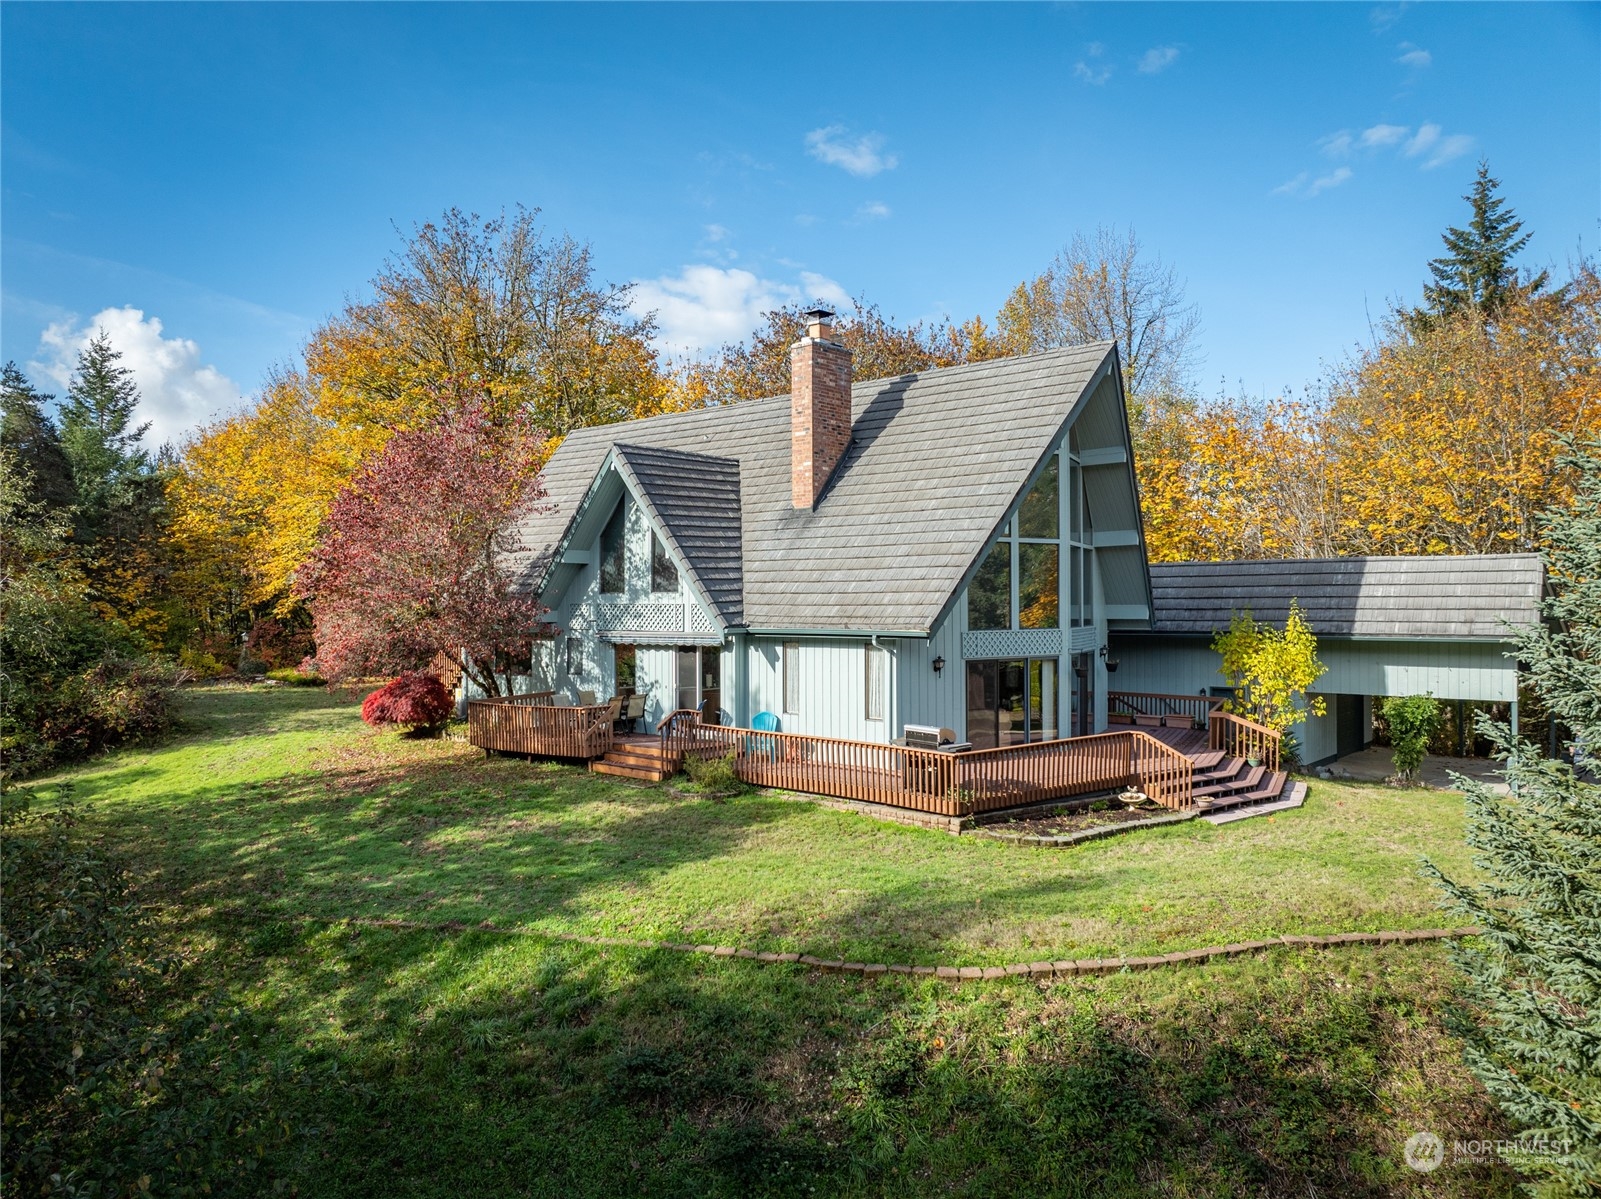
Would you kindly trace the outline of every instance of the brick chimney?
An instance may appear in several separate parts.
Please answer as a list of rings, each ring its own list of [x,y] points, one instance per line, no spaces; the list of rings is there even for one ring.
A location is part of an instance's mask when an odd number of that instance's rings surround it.
[[[852,352],[832,339],[832,312],[820,307],[806,312],[806,335],[791,347],[792,403],[792,503],[796,509],[812,509],[850,443],[852,426],[851,394]]]

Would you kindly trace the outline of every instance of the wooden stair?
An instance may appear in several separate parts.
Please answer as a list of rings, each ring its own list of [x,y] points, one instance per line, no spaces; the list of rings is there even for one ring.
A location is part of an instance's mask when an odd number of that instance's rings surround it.
[[[1231,759],[1223,765],[1233,764],[1233,768],[1226,776],[1218,777],[1222,770],[1207,776],[1208,781],[1194,790],[1196,804],[1204,812],[1270,802],[1279,799],[1285,788],[1288,776],[1285,772],[1268,772],[1264,766],[1247,767],[1243,760]]]
[[[591,772],[659,783],[677,773],[679,766],[678,755],[665,754],[659,740],[652,738],[616,742],[611,750],[601,758],[590,761],[589,768]]]

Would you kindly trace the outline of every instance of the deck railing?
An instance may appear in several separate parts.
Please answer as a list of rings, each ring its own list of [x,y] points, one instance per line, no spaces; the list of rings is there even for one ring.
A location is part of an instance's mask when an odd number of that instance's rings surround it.
[[[1118,691],[1107,691],[1108,714],[1125,714],[1135,718],[1135,723],[1144,723],[1138,719],[1145,716],[1153,724],[1159,718],[1170,724],[1169,717],[1187,718],[1194,729],[1207,727],[1209,714],[1222,708],[1224,700],[1204,695]]]
[[[671,757],[732,757],[736,775],[750,784],[908,808],[948,816],[960,816],[1136,785],[1164,807],[1180,809],[1191,806],[1192,768],[1188,757],[1143,733],[1127,731],[952,754],[902,746],[702,724],[693,709],[673,712],[659,727],[664,755]]]
[[[604,756],[613,746],[613,725],[611,705],[575,706],[553,706],[551,691],[528,695],[504,696],[468,702],[469,743],[487,750],[545,756],[591,759]]]
[[[1254,759],[1273,773],[1279,769],[1281,736],[1279,732],[1235,714],[1219,711],[1211,715],[1209,727],[1209,745],[1212,750],[1220,750],[1232,757]]]

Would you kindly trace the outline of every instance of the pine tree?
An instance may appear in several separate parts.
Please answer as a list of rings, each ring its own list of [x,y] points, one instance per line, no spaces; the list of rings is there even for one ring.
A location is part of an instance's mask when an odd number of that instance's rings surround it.
[[[70,507],[77,501],[71,466],[61,446],[58,431],[44,407],[55,398],[36,390],[14,362],[7,362],[0,372],[0,443],[16,453],[18,465],[28,474],[27,501],[54,510]]]
[[[133,425],[139,394],[128,369],[120,365],[120,356],[103,331],[82,350],[61,411],[61,444],[72,469],[78,495],[82,531],[93,537],[101,529],[113,508],[126,505],[132,487],[150,474],[150,459],[139,443],[150,424]]]
[[[1581,479],[1570,507],[1546,516],[1547,563],[1555,595],[1543,605],[1549,624],[1520,632],[1517,653],[1527,667],[1527,682],[1573,735],[1574,763],[1546,761],[1538,746],[1516,738],[1508,726],[1480,717],[1479,728],[1505,756],[1506,795],[1461,778],[1467,796],[1468,842],[1488,882],[1470,885],[1448,879],[1430,863],[1424,868],[1442,886],[1452,909],[1484,930],[1478,941],[1456,951],[1472,1010],[1453,1014],[1468,1065],[1505,1112],[1527,1129],[1521,1140],[1533,1150],[1511,1154],[1512,1162],[1535,1180],[1534,1194],[1552,1196],[1601,1195],[1601,560],[1601,441],[1579,445],[1570,440],[1559,467],[1576,469]]]
[[[1472,190],[1464,197],[1473,211],[1467,228],[1450,227],[1442,238],[1449,253],[1428,263],[1434,281],[1423,286],[1426,309],[1415,314],[1421,320],[1475,310],[1486,316],[1493,316],[1515,291],[1539,292],[1548,280],[1547,271],[1520,285],[1514,259],[1527,245],[1533,234],[1518,235],[1523,223],[1496,192],[1501,182],[1490,176],[1487,162],[1481,161]]]

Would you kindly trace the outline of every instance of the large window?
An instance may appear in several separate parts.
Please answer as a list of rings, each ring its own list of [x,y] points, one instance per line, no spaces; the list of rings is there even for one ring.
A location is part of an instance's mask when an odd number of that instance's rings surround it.
[[[679,589],[679,577],[677,569],[666,547],[653,529],[651,536],[651,588],[654,593],[676,593]]]
[[[1067,598],[1070,626],[1077,627],[1093,624],[1094,619],[1093,583],[1091,576],[1093,557],[1091,550],[1093,535],[1087,509],[1083,470],[1076,458],[1076,438],[1071,444],[1068,475],[1068,524],[1069,588]]]
[[[1061,503],[1061,456],[1053,454],[1026,495],[1015,515],[986,555],[968,587],[968,628],[972,630],[1014,629],[1050,629],[1059,627],[1062,588]]]
[[[966,662],[967,711],[966,738],[976,749],[995,748],[1058,738],[1059,734],[1057,715],[1057,659],[992,660]]]
[[[625,591],[625,557],[626,503],[621,501],[602,532],[599,589],[603,594],[619,594]]]

